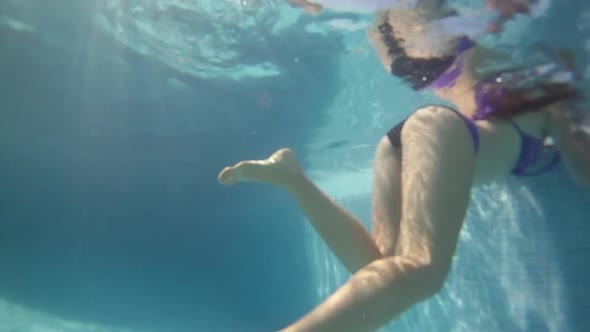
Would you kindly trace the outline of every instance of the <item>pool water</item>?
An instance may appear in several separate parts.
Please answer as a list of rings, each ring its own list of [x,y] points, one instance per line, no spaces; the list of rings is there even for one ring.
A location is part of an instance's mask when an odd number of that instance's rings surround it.
[[[248,184],[227,188],[215,181],[220,168],[242,159],[262,158],[287,145],[297,153],[307,173],[319,186],[370,226],[371,170],[375,145],[387,130],[421,104],[440,102],[428,92],[415,93],[384,72],[364,33],[372,18],[369,14],[325,13],[319,16],[304,15],[279,0],[258,1],[159,0],[150,2],[53,0],[4,0],[0,5],[0,303],[0,331],[48,332],[59,331],[274,331],[304,315],[347,280],[348,275],[316,235],[287,194],[271,186]],[[563,167],[545,176],[525,179],[509,178],[474,189],[451,275],[443,291],[385,327],[381,331],[585,331],[590,324],[590,289],[587,284],[589,270],[590,192],[571,184]],[[553,3],[534,20],[522,17],[508,25],[503,35],[483,40],[494,47],[522,46],[515,55],[525,61],[540,39],[554,47],[573,49],[579,71],[587,77],[590,36],[590,5],[582,1],[564,0]]]

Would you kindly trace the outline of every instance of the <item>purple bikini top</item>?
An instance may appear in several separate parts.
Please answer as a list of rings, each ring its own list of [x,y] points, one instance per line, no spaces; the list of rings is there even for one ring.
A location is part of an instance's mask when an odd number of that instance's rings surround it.
[[[517,176],[533,176],[542,174],[552,169],[559,164],[561,158],[557,150],[553,150],[552,156],[547,161],[544,157],[546,154],[546,148],[543,140],[527,134],[515,123],[509,120],[508,122],[516,129],[521,139],[521,149],[517,163],[511,173]],[[480,120],[488,118],[497,110],[498,103],[506,92],[506,87],[499,83],[495,77],[477,82],[475,94],[477,108],[476,113],[473,117],[473,120]],[[465,63],[465,59],[464,52],[476,46],[475,42],[466,37],[462,37],[459,41],[456,50],[456,58],[449,68],[430,84],[424,88],[438,89],[453,86],[458,78],[461,74]],[[541,162],[544,158],[546,162]]]
[[[425,88],[438,89],[453,86],[463,70],[465,62],[465,58],[464,53],[468,50],[476,46],[476,43],[467,37],[463,37],[459,39],[456,49],[456,56],[455,60],[448,69],[444,72],[435,80]],[[497,100],[500,100],[505,90],[499,86],[495,86],[488,80],[480,81],[476,86],[476,100],[477,108],[476,115],[472,118],[475,120],[479,120],[484,119],[494,113],[497,105]]]
[[[474,120],[480,120],[485,119],[491,116],[496,110],[498,106],[497,103],[502,97],[505,93],[505,88],[497,85],[495,86],[491,86],[485,81],[481,81],[476,85],[475,90],[475,99],[477,107],[476,113],[473,117]]]

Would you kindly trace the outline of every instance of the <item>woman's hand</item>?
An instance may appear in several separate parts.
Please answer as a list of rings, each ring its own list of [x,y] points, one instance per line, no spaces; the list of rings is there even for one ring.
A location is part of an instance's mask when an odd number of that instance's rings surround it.
[[[287,0],[287,1],[291,6],[296,7],[302,8],[305,12],[316,15],[318,14],[322,11],[323,7],[319,4],[306,0]]]
[[[530,13],[530,9],[529,4],[527,0],[488,0],[487,4],[490,9],[497,10],[499,11],[501,18],[507,20],[518,14],[526,14]]]
[[[588,187],[590,187],[590,134],[582,128],[584,114],[579,111],[572,111],[565,105],[557,103],[549,107],[547,113],[549,122],[548,127],[550,134],[554,140],[571,175],[578,184]]]
[[[588,118],[588,113],[575,108],[569,107],[561,103],[557,103],[548,107],[547,112],[548,117],[549,121],[549,125],[551,128],[558,127],[564,129],[568,129],[572,131],[581,127],[587,122]]]
[[[503,28],[503,24],[518,14],[530,14],[530,8],[529,4],[527,0],[487,0],[487,6],[489,9],[498,11],[499,16],[494,22],[490,22],[487,29],[488,33],[492,33],[496,34],[501,32]]]

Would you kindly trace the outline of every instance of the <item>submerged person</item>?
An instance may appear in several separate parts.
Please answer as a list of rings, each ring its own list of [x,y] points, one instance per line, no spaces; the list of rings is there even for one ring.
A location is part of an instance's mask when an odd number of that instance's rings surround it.
[[[378,143],[375,156],[372,208],[373,235],[369,233],[359,220],[323,193],[304,173],[291,150],[283,148],[264,160],[242,161],[221,171],[217,180],[227,185],[248,181],[271,183],[287,190],[319,234],[352,275],[346,283],[312,311],[283,331],[367,331],[376,329],[397,317],[416,304],[433,296],[441,290],[449,273],[473,186],[510,174],[518,176],[535,175],[550,170],[561,158],[576,181],[586,185],[590,184],[590,135],[581,131],[573,132],[566,108],[568,101],[579,98],[571,69],[558,63],[547,63],[528,69],[517,69],[485,74],[478,70],[491,53],[463,37],[450,41],[448,45],[435,45],[434,50],[419,48],[428,45],[411,43],[420,25],[443,15],[441,7],[433,6],[428,12],[391,10],[378,15],[370,36],[381,61],[390,73],[401,78],[416,90],[431,89],[442,98],[453,104],[453,108],[433,105],[420,108],[401,123],[393,127]],[[548,136],[554,140],[554,153],[546,155],[544,141]]]
[[[415,6],[417,0],[310,0],[286,0],[291,6],[300,8],[306,12],[313,14],[318,14],[325,9],[340,12],[373,13],[377,11],[383,10],[397,6],[404,6],[408,8]]]
[[[500,32],[504,24],[518,14],[524,14],[538,17],[543,15],[548,8],[550,0],[486,0],[487,6],[490,10],[482,11],[464,11],[459,15],[450,15],[431,22],[423,27],[426,34],[437,35],[444,37],[454,37],[461,35],[475,38],[490,32],[496,33]],[[373,13],[396,7],[409,9],[432,6],[441,7],[445,5],[445,0],[431,0],[427,1],[413,0],[286,0],[293,7],[300,8],[305,12],[317,15],[326,10],[338,12]]]

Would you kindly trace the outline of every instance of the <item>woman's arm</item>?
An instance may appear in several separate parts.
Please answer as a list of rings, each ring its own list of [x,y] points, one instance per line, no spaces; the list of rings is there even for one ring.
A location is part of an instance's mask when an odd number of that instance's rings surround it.
[[[530,4],[528,0],[487,0],[487,7],[498,12],[498,16],[495,22],[491,22],[489,26],[488,31],[492,33],[500,33],[502,30],[505,23],[512,19],[519,14],[528,15],[531,13],[531,9]]]
[[[323,8],[320,4],[316,3],[306,0],[287,0],[287,1],[291,6],[300,8],[306,12],[312,14],[316,15],[320,13],[321,12]]]
[[[525,0],[487,0],[487,6],[492,9],[498,10],[501,17],[505,19],[510,19],[517,14],[529,14],[531,9],[530,6],[529,1]]]
[[[468,69],[473,73],[477,75],[485,76],[488,68],[491,65],[499,61],[509,61],[514,56],[504,51],[497,50],[479,45],[473,49],[473,52],[469,58]],[[498,70],[493,68],[491,69],[495,72]]]
[[[554,106],[548,113],[550,134],[553,138],[557,147],[560,152],[568,170],[576,183],[586,187],[590,187],[590,134],[582,129],[577,129],[573,128],[574,123],[569,119],[560,106]]]

